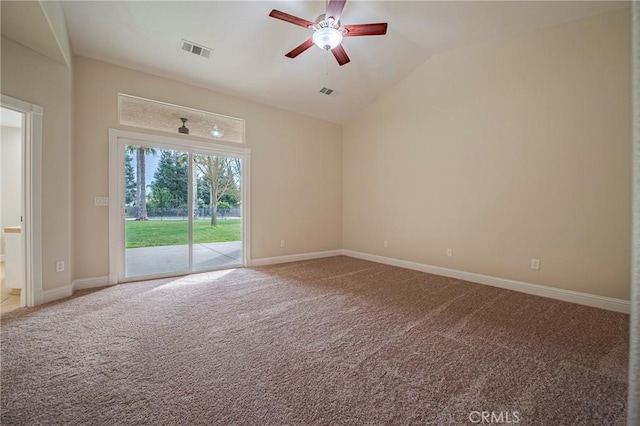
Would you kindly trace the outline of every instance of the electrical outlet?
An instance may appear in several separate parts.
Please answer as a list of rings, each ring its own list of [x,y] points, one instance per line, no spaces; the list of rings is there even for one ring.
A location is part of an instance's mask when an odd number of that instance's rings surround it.
[[[538,259],[531,259],[531,269],[538,270],[540,269],[540,260]]]
[[[65,267],[64,262],[65,261],[59,261],[57,262],[56,263],[56,272],[63,272]]]
[[[385,248],[388,248],[389,246],[389,242],[385,240],[383,243],[383,247]]]
[[[453,255],[453,250],[449,248],[446,251],[446,256],[448,257],[452,257]]]
[[[281,240],[280,242],[280,246],[281,248],[285,247],[285,240]]]

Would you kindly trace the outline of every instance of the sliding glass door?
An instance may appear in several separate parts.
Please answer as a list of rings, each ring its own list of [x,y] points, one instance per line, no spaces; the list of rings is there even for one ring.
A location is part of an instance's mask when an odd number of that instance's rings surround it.
[[[122,233],[120,280],[128,280],[175,275],[243,266],[243,158],[214,150],[200,149],[188,149],[164,143],[142,143],[134,140],[120,139],[118,143],[118,156],[121,160],[118,192],[122,208],[120,221]]]

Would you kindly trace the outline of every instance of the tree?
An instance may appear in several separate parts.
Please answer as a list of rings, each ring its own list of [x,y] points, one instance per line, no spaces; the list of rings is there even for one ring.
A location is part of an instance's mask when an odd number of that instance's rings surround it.
[[[224,165],[223,159],[221,157],[201,154],[193,155],[195,164],[201,172],[209,187],[210,195],[211,226],[217,226],[217,206],[219,190],[218,189],[218,181],[223,169]]]
[[[197,192],[194,196],[194,219],[198,219],[199,215],[199,209],[204,208],[210,206],[210,189],[207,181],[200,173],[194,162],[194,181],[197,182],[197,186],[196,190]],[[198,213],[196,214],[196,210]]]
[[[225,202],[229,204],[230,208],[233,207],[237,207],[240,203],[239,194],[236,194],[235,191],[228,191],[230,192],[226,193],[220,197],[219,202]]]
[[[217,156],[210,156],[205,156],[206,172],[205,178],[208,180],[210,191],[210,204],[211,226],[217,226],[217,206],[219,194],[218,180],[222,172],[223,162],[221,158]]]
[[[200,204],[200,191],[201,184],[203,180],[199,178],[197,166],[194,155],[194,157],[192,160],[192,196],[192,203],[193,201],[192,210],[193,220],[198,220],[200,215],[200,210],[199,212]]]
[[[154,185],[167,189],[169,192],[172,200],[178,205],[187,205],[188,201],[188,164],[183,160],[184,154],[171,150],[162,150],[158,166],[154,174]]]
[[[211,226],[217,226],[217,220],[218,204],[226,198],[232,202],[224,201],[232,205],[238,205],[240,197],[241,160],[236,158],[222,157],[200,154],[194,155],[194,161],[202,176],[209,188],[209,202],[211,213]]]
[[[135,220],[140,221],[148,220],[146,205],[146,187],[145,164],[145,154],[155,154],[155,149],[151,148],[129,145],[125,148],[129,152],[136,152],[136,181],[137,185],[136,192],[136,200],[135,204],[137,208],[137,216]]]
[[[226,165],[224,173],[220,176],[218,185],[220,189],[220,194],[218,201],[223,201],[228,203],[232,207],[238,206],[241,198],[240,187],[240,159],[232,158],[228,158],[226,161]]]
[[[154,207],[160,208],[161,214],[161,221],[164,217],[165,208],[169,207],[175,199],[173,199],[171,193],[168,189],[157,184],[155,181],[151,186],[152,190],[150,201],[151,205]]]
[[[231,207],[229,203],[223,201],[219,201],[217,204],[217,208],[218,212],[220,212],[222,218],[224,219],[225,215],[230,211]]]
[[[132,204],[136,198],[136,188],[137,186],[134,174],[132,162],[132,158],[129,152],[126,152],[125,163],[125,202],[128,206]]]

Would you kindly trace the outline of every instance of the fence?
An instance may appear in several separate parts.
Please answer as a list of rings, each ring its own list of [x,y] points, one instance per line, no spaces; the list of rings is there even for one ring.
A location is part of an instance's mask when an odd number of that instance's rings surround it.
[[[165,217],[163,218],[181,219],[186,220],[188,216],[188,209],[185,207],[169,207],[165,208],[151,207],[147,206],[147,217],[152,218],[158,218]],[[223,215],[219,209],[216,216],[220,218],[227,217],[241,217],[241,211],[240,207],[233,207]],[[137,207],[131,206],[127,206],[125,209],[126,218],[134,218],[138,217],[138,211]],[[197,217],[202,218],[210,218],[211,212],[209,207],[201,208],[198,208]]]

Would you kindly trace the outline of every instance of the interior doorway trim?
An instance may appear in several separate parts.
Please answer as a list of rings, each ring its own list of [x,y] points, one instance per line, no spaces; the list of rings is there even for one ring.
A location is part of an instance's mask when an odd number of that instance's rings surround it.
[[[122,161],[119,145],[119,139],[139,142],[139,146],[163,146],[190,151],[198,150],[215,151],[222,155],[236,156],[242,158],[243,162],[242,173],[242,204],[243,266],[251,266],[250,249],[251,236],[250,229],[250,199],[250,162],[251,152],[250,148],[236,144],[230,145],[217,143],[191,136],[174,137],[115,129],[111,128],[109,132],[109,259],[109,272],[108,281],[109,285],[119,284],[120,280],[122,264],[119,260],[120,250],[124,243],[120,224],[123,206],[118,204],[124,183],[122,179],[122,173],[114,172]]]
[[[25,228],[22,234],[25,265],[25,291],[20,304],[31,307],[43,303],[42,274],[42,242],[41,219],[42,171],[42,128],[43,108],[39,106],[2,94],[0,102],[2,106],[20,112],[24,114],[24,130],[22,151],[23,159],[23,211]]]

